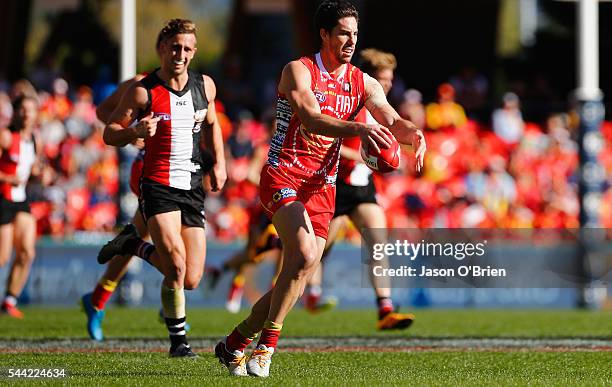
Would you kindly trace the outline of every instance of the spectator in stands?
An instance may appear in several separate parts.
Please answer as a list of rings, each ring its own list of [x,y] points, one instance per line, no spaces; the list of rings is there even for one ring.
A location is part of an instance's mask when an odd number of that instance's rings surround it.
[[[521,111],[519,97],[515,94],[510,92],[505,94],[502,99],[502,107],[495,110],[492,116],[492,127],[496,135],[506,143],[514,145],[519,142],[522,137],[524,130],[524,123]]]
[[[452,127],[458,128],[466,124],[467,120],[463,107],[455,102],[455,89],[450,83],[443,83],[438,88],[438,98],[437,102],[428,104],[426,108],[426,117],[427,127],[430,129],[435,130]]]
[[[254,124],[253,119],[253,115],[248,111],[244,110],[240,113],[238,122],[235,127],[234,133],[230,137],[227,142],[230,149],[231,154],[233,158],[237,159],[250,156],[253,152],[252,135],[251,130]]]
[[[72,102],[67,95],[69,88],[67,81],[62,78],[56,78],[53,83],[53,91],[51,95],[43,101],[43,105],[41,107],[43,116],[52,119],[56,118],[62,121],[66,120],[72,112]]]
[[[470,118],[481,121],[485,118],[483,113],[486,109],[488,90],[488,82],[485,76],[481,74],[472,66],[464,66],[458,75],[451,77],[449,83],[456,89],[456,99],[459,104],[463,106]]]

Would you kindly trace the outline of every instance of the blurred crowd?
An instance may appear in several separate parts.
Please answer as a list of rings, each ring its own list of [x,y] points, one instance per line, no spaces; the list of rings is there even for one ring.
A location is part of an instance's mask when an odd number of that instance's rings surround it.
[[[391,91],[390,100],[402,116],[425,128],[428,151],[424,172],[417,177],[409,149],[404,149],[403,166],[397,173],[376,177],[380,204],[387,210],[389,227],[437,227],[570,228],[579,227],[578,175],[578,118],[573,106],[564,111],[550,113],[544,122],[528,122],[523,119],[520,91],[505,93],[496,110],[482,108],[490,102],[487,80],[473,74],[462,74],[437,87],[437,97],[427,103],[420,92],[414,89]],[[114,227],[119,210],[120,178],[117,149],[104,145],[102,138],[103,124],[96,118],[94,101],[99,101],[96,91],[86,86],[72,87],[62,78],[55,78],[48,87],[36,89],[26,80],[0,85],[0,127],[8,126],[12,113],[11,100],[21,93],[38,94],[40,104],[39,133],[47,166],[53,170],[53,185],[45,187],[35,180],[30,181],[28,191],[33,213],[38,221],[38,232],[59,238],[70,237],[76,231],[111,231]],[[206,204],[209,237],[223,241],[246,237],[251,214],[258,205],[256,178],[274,123],[274,110],[271,106],[258,118],[222,91],[217,107],[226,147],[228,182],[222,193],[209,195]],[[603,228],[612,226],[612,123],[606,121],[601,129],[604,140],[599,159],[607,173],[600,215]]]

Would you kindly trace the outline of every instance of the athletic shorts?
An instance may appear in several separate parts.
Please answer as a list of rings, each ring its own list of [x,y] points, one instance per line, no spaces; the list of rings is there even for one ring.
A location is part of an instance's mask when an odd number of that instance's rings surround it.
[[[141,185],[141,194],[139,198],[139,208],[146,223],[152,217],[158,214],[175,211],[181,211],[181,221],[184,226],[205,228],[205,218],[204,205],[205,193],[201,185],[192,190],[183,190],[167,186],[156,182],[149,179],[143,178]]]
[[[334,218],[343,215],[350,215],[358,205],[366,203],[377,203],[376,196],[376,190],[374,184],[372,175],[370,175],[367,186],[353,186],[338,180],[337,187]]]
[[[130,183],[129,181],[131,191],[138,197],[140,197],[140,180],[142,175],[142,171],[144,163],[144,160],[141,158],[136,158],[132,164],[131,168],[130,177]]]
[[[30,213],[30,206],[27,201],[21,202],[13,202],[8,200],[3,197],[0,197],[0,225],[12,223],[16,216],[18,212],[23,212]]]
[[[266,165],[262,171],[260,183],[260,200],[265,213],[271,219],[276,211],[281,207],[288,203],[296,201],[300,201],[305,207],[309,216],[316,236],[327,239],[330,223],[334,212],[335,202],[335,186],[330,186],[324,190],[313,192],[309,192],[298,188],[294,181],[280,173],[270,166]]]

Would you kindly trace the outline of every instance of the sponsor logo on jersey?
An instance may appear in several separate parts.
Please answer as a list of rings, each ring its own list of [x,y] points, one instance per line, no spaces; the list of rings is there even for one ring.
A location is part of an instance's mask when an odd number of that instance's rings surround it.
[[[160,117],[160,121],[170,121],[171,119],[171,115],[167,113],[154,113],[154,117]]]
[[[322,92],[318,90],[315,90],[314,93],[316,98],[319,103],[322,103],[326,101],[326,95]]]
[[[351,91],[351,84],[348,82],[344,82],[343,85],[343,91],[346,92],[350,93]]]
[[[207,113],[207,108],[195,111],[194,115],[194,119],[195,121],[200,123],[204,121],[205,118]]]
[[[282,200],[285,199],[298,196],[297,195],[297,193],[294,189],[290,188],[282,188],[273,194],[272,199],[275,203],[277,203]]]

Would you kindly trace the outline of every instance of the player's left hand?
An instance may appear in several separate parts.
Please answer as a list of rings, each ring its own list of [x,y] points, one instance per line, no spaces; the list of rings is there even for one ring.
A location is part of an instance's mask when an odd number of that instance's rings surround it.
[[[227,173],[226,168],[224,163],[216,163],[213,167],[210,172],[210,184],[212,192],[216,192],[222,190],[227,179]]]
[[[422,169],[424,164],[424,158],[426,150],[426,143],[423,132],[419,129],[415,129],[413,133],[410,138],[412,146],[415,151],[416,165],[416,169],[419,173]]]

